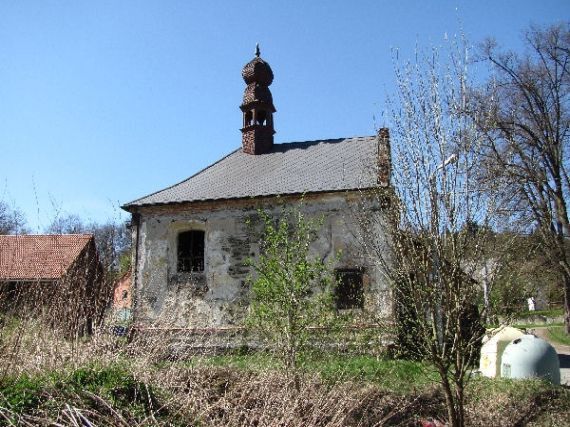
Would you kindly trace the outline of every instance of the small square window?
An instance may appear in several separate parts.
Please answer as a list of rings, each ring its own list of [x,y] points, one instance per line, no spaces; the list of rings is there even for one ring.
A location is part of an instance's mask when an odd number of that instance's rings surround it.
[[[337,283],[334,296],[337,309],[348,309],[363,308],[364,303],[363,280],[363,273],[361,269],[339,269],[335,271],[336,283]]]

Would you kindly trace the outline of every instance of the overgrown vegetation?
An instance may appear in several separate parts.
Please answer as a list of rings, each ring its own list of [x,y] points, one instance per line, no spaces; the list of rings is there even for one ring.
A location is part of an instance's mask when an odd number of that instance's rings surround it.
[[[243,425],[342,426],[365,425],[416,425],[420,419],[446,419],[445,399],[440,389],[434,386],[431,378],[424,375],[426,366],[417,363],[354,355],[312,354],[302,364],[304,371],[297,391],[287,386],[289,380],[282,370],[278,359],[256,353],[232,356],[201,356],[188,353],[186,361],[162,362],[153,357],[164,342],[155,342],[150,347],[142,348],[140,342],[118,344],[111,337],[94,337],[91,341],[80,344],[76,350],[77,366],[69,360],[51,361],[48,365],[34,368],[29,362],[42,354],[40,349],[34,350],[26,339],[26,363],[0,379],[0,424],[31,425],[115,425],[120,426],[185,425],[232,426]],[[466,423],[473,426],[566,425],[570,420],[570,391],[538,381],[491,380],[482,378],[472,381],[466,391]]]
[[[173,344],[185,339],[183,333],[176,335],[137,336],[131,341],[99,332],[90,337],[68,340],[62,333],[37,321],[11,321],[3,324],[0,340],[0,425],[105,425],[128,426],[175,425],[239,426],[243,425],[342,426],[365,425],[416,425],[420,419],[445,420],[446,416],[444,393],[434,382],[438,375],[429,363],[391,359],[389,354],[370,355],[361,353],[362,347],[342,351],[300,352],[298,356],[299,380],[297,388],[290,387],[290,378],[284,370],[284,361],[270,352],[238,351],[234,355],[205,356],[200,349],[187,348],[172,358]],[[468,425],[566,425],[570,420],[570,396],[568,390],[535,381],[512,382],[503,380],[476,379],[466,387],[465,420]],[[353,339],[351,331],[345,331],[338,339]]]
[[[299,384],[298,370],[300,352],[307,349],[307,345],[316,346],[320,345],[314,339],[323,331],[329,329],[335,319],[332,307],[332,295],[334,280],[331,268],[321,259],[310,254],[310,247],[316,238],[316,233],[320,224],[318,220],[308,218],[298,209],[283,210],[276,220],[263,211],[258,212],[264,224],[264,229],[260,244],[260,254],[258,260],[250,263],[255,273],[251,280],[251,288],[249,314],[247,321],[248,328],[258,335],[273,352],[279,355],[288,373],[292,374],[295,386],[298,390]]]
[[[158,403],[157,395],[152,385],[139,382],[126,367],[119,364],[100,365],[96,364],[89,364],[70,371],[64,370],[32,375],[25,373],[18,376],[5,377],[0,383],[0,405],[3,409],[2,414],[6,421],[19,422],[36,419],[42,419],[65,423],[74,420],[82,422],[86,419],[91,423],[105,423],[122,419],[123,424],[136,424],[149,417],[162,417],[164,412]],[[73,402],[73,406],[62,404],[67,401]]]

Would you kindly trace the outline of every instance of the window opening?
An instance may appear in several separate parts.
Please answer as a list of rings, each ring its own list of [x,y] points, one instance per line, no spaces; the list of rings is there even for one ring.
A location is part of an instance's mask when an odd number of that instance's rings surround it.
[[[344,269],[335,271],[336,283],[337,283],[335,291],[335,302],[337,309],[346,309],[363,308],[364,299],[363,284],[363,274],[361,269]]]
[[[263,111],[258,111],[256,117],[256,121],[258,125],[265,125],[266,123],[267,116],[266,112],[262,110]]]
[[[178,235],[178,272],[199,272],[204,271],[204,231],[196,230],[190,230],[192,231],[183,232]]]
[[[245,113],[245,121],[244,126],[249,126],[252,124],[253,118],[253,112],[250,110]]]

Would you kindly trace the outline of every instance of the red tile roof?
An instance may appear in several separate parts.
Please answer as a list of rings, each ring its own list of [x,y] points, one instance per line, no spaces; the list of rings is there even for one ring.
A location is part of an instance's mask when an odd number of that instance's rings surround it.
[[[69,235],[0,235],[0,280],[21,280],[30,281],[58,279],[65,273],[93,237],[89,234],[71,234]]]

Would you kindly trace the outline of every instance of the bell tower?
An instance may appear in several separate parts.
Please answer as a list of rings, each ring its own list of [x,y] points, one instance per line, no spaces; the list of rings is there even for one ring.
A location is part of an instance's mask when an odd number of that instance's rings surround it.
[[[274,77],[269,64],[260,58],[260,54],[259,45],[256,45],[255,58],[245,65],[242,70],[242,76],[247,86],[244,92],[243,101],[240,107],[243,114],[242,141],[242,148],[245,153],[254,155],[267,153],[270,152],[273,146],[273,136],[275,132],[273,120],[273,114],[276,110],[273,104],[272,94],[269,89]]]

